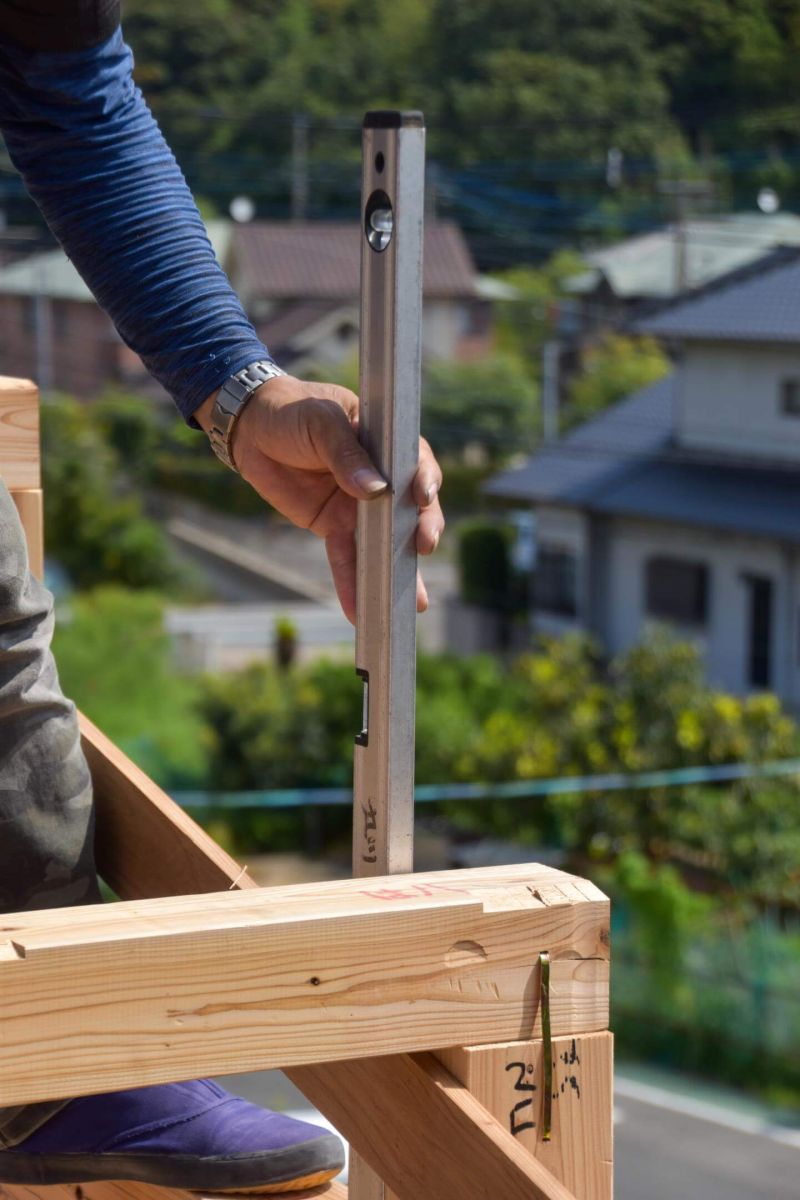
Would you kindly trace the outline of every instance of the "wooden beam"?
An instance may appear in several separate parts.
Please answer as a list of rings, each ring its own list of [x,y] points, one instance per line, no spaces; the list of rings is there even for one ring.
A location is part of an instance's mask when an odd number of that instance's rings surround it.
[[[0,376],[0,475],[9,489],[38,489],[41,485],[39,439],[39,393],[35,385],[29,381]]]
[[[32,1186],[0,1184],[0,1200],[232,1200],[228,1193],[194,1192],[171,1188],[164,1188],[126,1181],[115,1181],[74,1185]],[[342,1184],[335,1181],[314,1189],[270,1194],[270,1200],[347,1200],[349,1190]]]
[[[289,1070],[288,1075],[325,1114],[401,1200],[488,1200],[574,1200],[569,1190],[536,1159],[430,1054],[361,1060]]]
[[[552,1134],[550,1140],[543,1140],[542,1120],[543,1100],[543,1042],[538,1040],[483,1047],[455,1048],[437,1052],[436,1056],[486,1109],[492,1113],[528,1152],[532,1154],[580,1200],[613,1200],[613,1037],[608,1032],[553,1039]]]
[[[86,717],[79,714],[83,750],[91,771],[96,804],[95,853],[99,874],[119,896],[130,899],[195,894],[256,885],[226,852]]]
[[[20,517],[27,543],[30,571],[39,581],[44,579],[44,541],[42,491],[37,489],[17,489],[12,491],[11,495]]]
[[[552,957],[551,1016],[555,1035],[605,1029],[608,1015],[608,901],[592,884],[543,866],[527,866],[390,877],[12,914],[0,918],[0,1106],[192,1077],[464,1044],[516,1040],[539,1029],[537,953],[546,948]]]

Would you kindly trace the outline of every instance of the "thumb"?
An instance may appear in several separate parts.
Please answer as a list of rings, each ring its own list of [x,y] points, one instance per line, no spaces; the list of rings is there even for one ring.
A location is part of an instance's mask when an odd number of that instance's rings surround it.
[[[385,492],[389,485],[373,464],[346,415],[338,405],[327,405],[316,407],[313,436],[315,449],[325,467],[330,471],[339,487],[347,494],[359,500],[371,499]]]

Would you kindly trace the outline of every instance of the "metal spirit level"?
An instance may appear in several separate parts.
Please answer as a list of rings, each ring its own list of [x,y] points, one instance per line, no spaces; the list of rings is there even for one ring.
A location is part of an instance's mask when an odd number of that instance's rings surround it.
[[[419,455],[424,164],[424,127],[421,113],[374,112],[366,115],[363,133],[363,164],[360,389],[360,438],[390,486],[386,494],[360,505],[358,528],[358,567],[356,668],[364,683],[364,719],[355,750],[354,875],[382,875],[413,870],[413,818],[417,559],[415,545],[417,510],[411,490]]]
[[[356,668],[364,683],[363,729],[356,739],[354,773],[353,871],[356,877],[408,872],[413,870],[414,758],[416,655],[416,506],[412,492],[419,451],[425,131],[420,112],[368,112],[363,129],[361,311],[360,320],[360,438],[391,487],[377,499],[360,503],[358,513]],[[364,1160],[351,1154],[349,1185],[350,1200],[385,1200],[385,1186]]]

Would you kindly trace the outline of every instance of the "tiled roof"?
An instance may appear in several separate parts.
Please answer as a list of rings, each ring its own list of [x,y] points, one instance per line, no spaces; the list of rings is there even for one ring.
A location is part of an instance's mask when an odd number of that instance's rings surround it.
[[[626,399],[531,458],[521,469],[502,473],[492,479],[485,490],[496,497],[579,509],[603,515],[637,517],[754,535],[800,544],[800,475],[794,470],[738,464],[708,455],[693,455],[673,446],[671,436],[674,376],[670,376]]]
[[[683,240],[687,281],[691,288],[700,287],[761,257],[778,245],[800,245],[800,217],[791,213],[741,213],[688,220],[680,229],[673,224],[588,253],[584,257],[590,269],[571,280],[571,290],[577,293],[591,292],[603,278],[619,298],[668,298],[675,295],[677,288],[676,265],[678,257],[678,236]]]
[[[289,302],[263,322],[262,332],[267,334],[271,352],[278,354],[280,349],[291,343],[296,336],[326,317],[338,311],[344,312],[343,303],[330,300],[305,301],[301,300],[296,302]]]
[[[645,457],[657,454],[669,445],[672,430],[674,375],[668,377],[632,395],[535,454],[520,468],[506,471],[494,477],[486,487],[489,494],[498,497],[573,505],[582,503],[592,498],[606,478],[617,475],[632,463],[637,464]]]
[[[634,331],[675,339],[775,343],[800,343],[800,247],[779,249],[742,269],[720,279],[697,292],[676,300],[636,322]]]
[[[361,234],[357,223],[323,222],[294,223],[284,222],[252,222],[235,230],[233,252],[237,277],[247,299],[257,296],[279,299],[292,299],[300,297],[350,299],[359,297]],[[423,288],[428,297],[471,297],[476,295],[476,270],[465,241],[458,227],[451,223],[443,222],[426,225],[423,260]]]

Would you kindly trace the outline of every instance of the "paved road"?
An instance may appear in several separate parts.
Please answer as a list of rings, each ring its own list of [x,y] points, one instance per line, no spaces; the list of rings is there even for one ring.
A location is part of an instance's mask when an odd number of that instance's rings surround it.
[[[657,1088],[642,1086],[621,1076],[617,1082],[615,1112],[616,1200],[797,1200],[800,1195],[800,1132],[770,1128],[767,1121],[756,1116],[699,1101],[690,1094],[669,1093]]]
[[[783,1130],[770,1126],[767,1119],[749,1111],[712,1104],[687,1092],[669,1091],[620,1076],[617,1084],[615,1149],[616,1169],[615,1200],[798,1200],[800,1196],[800,1131]],[[309,1119],[315,1119],[303,1098],[278,1071],[227,1078],[219,1082],[249,1099]]]

